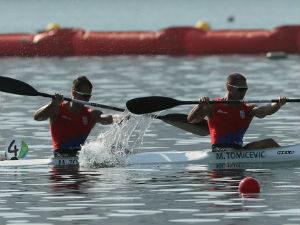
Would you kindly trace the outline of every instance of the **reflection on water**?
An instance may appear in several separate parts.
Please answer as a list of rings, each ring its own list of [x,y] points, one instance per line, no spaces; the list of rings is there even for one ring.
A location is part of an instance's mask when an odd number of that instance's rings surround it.
[[[52,188],[53,188],[56,193],[61,192],[66,189],[70,191],[72,191],[67,193],[80,194],[86,194],[85,189],[89,188],[89,182],[91,179],[91,175],[87,175],[83,173],[80,172],[79,167],[80,166],[68,166],[64,167],[60,166],[54,166],[51,170],[51,175],[49,176],[49,180],[53,182]],[[97,175],[96,179],[99,176]]]
[[[180,223],[205,223],[209,222],[235,223],[236,219],[249,219],[250,224],[259,223],[264,220],[272,221],[276,224],[280,224],[289,217],[289,221],[299,222],[297,209],[299,203],[292,200],[299,194],[299,181],[289,179],[287,175],[297,176],[300,168],[274,169],[213,169],[203,165],[164,165],[156,166],[146,165],[121,168],[88,169],[76,167],[52,167],[14,168],[1,168],[0,172],[2,189],[0,210],[6,213],[0,213],[0,221],[23,220],[32,223],[43,222],[47,224],[58,224],[63,221],[67,224],[81,223],[94,224],[100,220],[104,224],[139,224],[143,221],[152,225],[154,215],[156,221],[163,221],[167,224]],[[251,176],[256,177],[261,186],[261,193],[253,198],[245,198],[239,195],[238,184],[243,178]],[[288,199],[289,204],[283,206],[279,203]],[[280,218],[273,219],[276,211],[280,214]],[[285,195],[277,195],[283,191]],[[271,205],[274,210],[270,210]]]

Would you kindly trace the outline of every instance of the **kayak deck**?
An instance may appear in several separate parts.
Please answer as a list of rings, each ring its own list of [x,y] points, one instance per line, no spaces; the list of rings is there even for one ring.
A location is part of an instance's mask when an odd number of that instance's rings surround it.
[[[240,163],[261,163],[300,162],[300,151],[299,144],[275,148],[256,150],[230,151],[222,152],[211,152],[210,150],[200,151],[164,152],[150,152],[133,154],[125,156],[119,159],[121,165],[157,164],[179,163],[194,164],[205,164]],[[19,166],[55,165],[61,166],[74,165],[80,165],[79,161],[77,157],[68,157],[64,158],[35,159],[11,160],[0,161],[0,167]]]
[[[10,160],[0,161],[0,167],[19,166],[29,166],[48,165],[66,166],[69,165],[79,165],[79,162],[77,157],[67,157],[63,158],[57,158],[39,159],[32,159],[14,160]]]
[[[173,152],[154,152],[135,154],[129,156],[125,159],[128,164],[144,164],[167,163],[232,163],[260,163],[283,162],[300,161],[300,155],[299,144],[283,147],[255,150],[230,151],[218,152],[211,152],[210,150],[202,151]]]

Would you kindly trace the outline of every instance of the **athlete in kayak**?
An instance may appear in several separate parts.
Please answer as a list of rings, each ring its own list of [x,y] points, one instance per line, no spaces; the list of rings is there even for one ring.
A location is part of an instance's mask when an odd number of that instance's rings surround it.
[[[286,102],[287,98],[285,97],[279,97],[279,102],[273,103],[259,107],[253,104],[240,103],[220,104],[209,104],[209,97],[200,97],[199,104],[192,109],[188,116],[188,122],[194,123],[199,122],[207,116],[208,118],[208,124],[211,137],[212,151],[221,151],[229,149],[262,149],[266,148],[279,147],[279,144],[271,138],[266,139],[253,142],[243,146],[243,137],[254,117],[263,118],[268,115],[271,115],[277,112]],[[242,100],[244,97],[248,89],[246,78],[242,75],[238,73],[235,73],[228,76],[226,82],[227,92],[225,96],[215,100]]]
[[[104,114],[99,110],[90,109],[89,107],[73,102],[63,103],[63,95],[55,94],[51,102],[37,110],[34,115],[34,119],[38,121],[50,120],[50,127],[55,157],[68,156],[76,156],[87,138],[91,130],[96,123],[107,124],[111,124],[116,120],[120,118],[119,114],[112,115],[110,114]],[[85,101],[89,101],[92,95],[92,85],[88,78],[84,76],[81,76],[73,81],[72,88],[72,98]]]

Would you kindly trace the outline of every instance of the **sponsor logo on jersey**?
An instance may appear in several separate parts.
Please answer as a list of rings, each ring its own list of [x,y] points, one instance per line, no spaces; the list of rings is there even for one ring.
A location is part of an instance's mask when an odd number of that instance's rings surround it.
[[[83,124],[86,125],[88,124],[88,120],[86,116],[85,116],[83,117],[82,118]]]

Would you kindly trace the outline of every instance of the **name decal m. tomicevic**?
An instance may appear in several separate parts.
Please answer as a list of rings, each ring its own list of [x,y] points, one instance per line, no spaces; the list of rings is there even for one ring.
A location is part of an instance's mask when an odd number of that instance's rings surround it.
[[[216,154],[216,158],[217,160],[234,159],[249,159],[260,158],[264,158],[265,156],[265,151],[261,150],[262,151],[252,152],[243,151],[231,152],[219,152]]]

